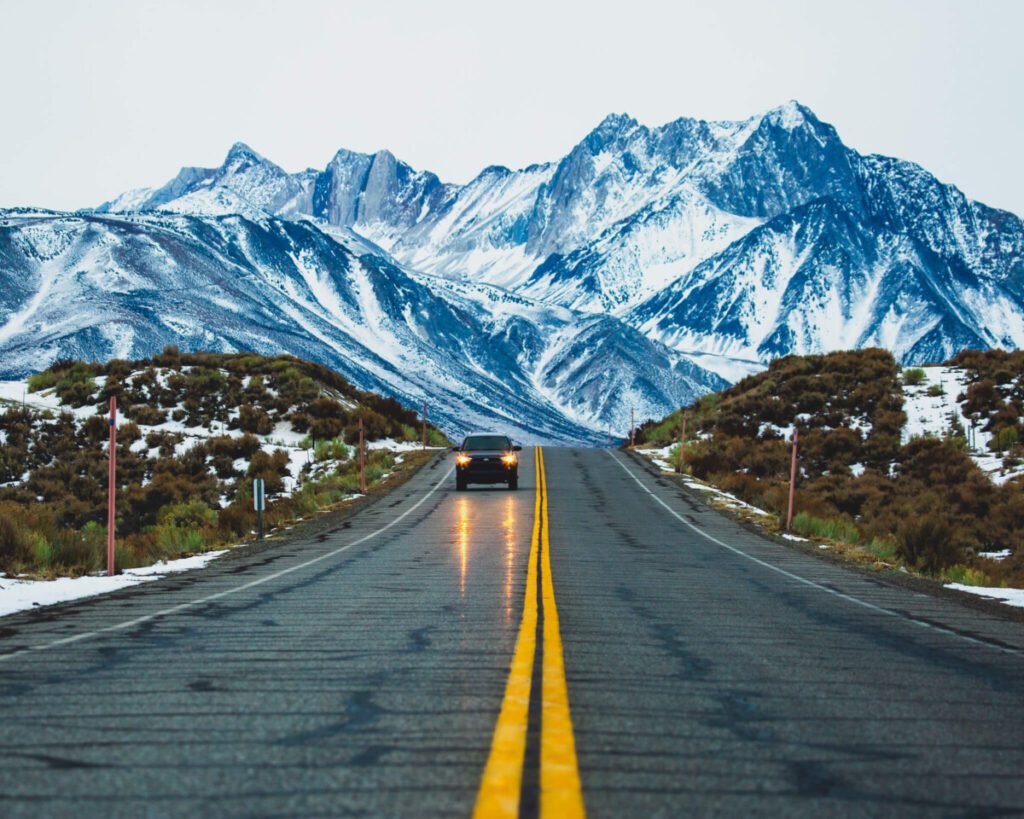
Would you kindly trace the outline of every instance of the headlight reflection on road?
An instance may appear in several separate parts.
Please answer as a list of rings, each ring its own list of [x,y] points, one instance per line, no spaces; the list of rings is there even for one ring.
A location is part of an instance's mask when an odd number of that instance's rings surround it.
[[[457,544],[460,554],[460,596],[464,596],[467,569],[469,541],[471,531],[469,516],[469,503],[466,497],[459,497],[457,501]]]
[[[505,611],[506,623],[510,623],[512,618],[513,567],[517,540],[516,536],[514,497],[510,496],[505,498],[505,503],[503,525],[504,535],[506,576],[505,589]]]

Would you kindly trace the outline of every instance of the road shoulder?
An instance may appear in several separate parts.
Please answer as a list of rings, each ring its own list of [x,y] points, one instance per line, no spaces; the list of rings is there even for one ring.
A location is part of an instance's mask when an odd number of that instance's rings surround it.
[[[649,459],[637,453],[622,450],[630,464],[640,467],[646,475],[663,486],[669,486],[682,497],[743,528],[747,532],[768,543],[813,558],[817,561],[842,569],[867,581],[919,594],[923,594],[1010,622],[1024,624],[1024,609],[946,587],[941,582],[893,570],[876,570],[843,558],[827,550],[821,549],[815,542],[789,540],[766,530],[735,510],[711,504],[706,494],[687,487],[679,475],[661,470]]]

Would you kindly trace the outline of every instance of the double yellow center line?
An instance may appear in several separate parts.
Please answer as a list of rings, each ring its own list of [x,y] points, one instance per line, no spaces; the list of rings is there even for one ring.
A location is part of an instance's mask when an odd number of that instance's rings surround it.
[[[585,816],[565,677],[563,651],[551,572],[547,485],[542,449],[535,449],[536,496],[534,523],[527,569],[526,590],[522,617],[505,692],[477,799],[473,817],[516,817],[519,813],[533,673],[536,656],[538,609],[538,567],[541,574],[540,606],[543,615],[540,719],[540,785],[539,812],[541,819],[581,817]]]

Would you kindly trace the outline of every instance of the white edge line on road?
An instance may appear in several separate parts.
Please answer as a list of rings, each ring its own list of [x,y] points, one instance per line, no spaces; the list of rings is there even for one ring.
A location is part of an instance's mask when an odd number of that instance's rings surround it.
[[[679,521],[701,536],[721,547],[759,565],[793,580],[878,613],[904,620],[910,623],[978,645],[1016,656],[1024,654],[1021,650],[1002,646],[966,635],[951,629],[940,626],[888,609],[839,591],[781,568],[747,553],[718,539],[699,528],[674,511],[660,498],[644,485],[624,463],[609,450],[605,450],[608,454],[638,485],[646,493]]]
[[[99,635],[129,628],[153,620],[161,618],[247,590],[303,569],[338,555],[381,534],[397,524],[423,504],[451,475],[453,468],[449,468],[439,481],[418,501],[386,525],[348,544],[303,562],[256,579],[235,587],[126,621],[34,646],[29,646],[4,654],[0,654],[0,662],[32,652],[42,651],[88,639]]]

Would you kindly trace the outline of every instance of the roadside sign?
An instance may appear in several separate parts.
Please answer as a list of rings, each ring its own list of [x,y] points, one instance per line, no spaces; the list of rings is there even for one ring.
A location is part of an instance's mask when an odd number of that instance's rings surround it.
[[[265,486],[264,479],[256,478],[253,483],[253,496],[254,508],[257,513],[258,521],[258,539],[263,541],[263,513],[265,510]]]

